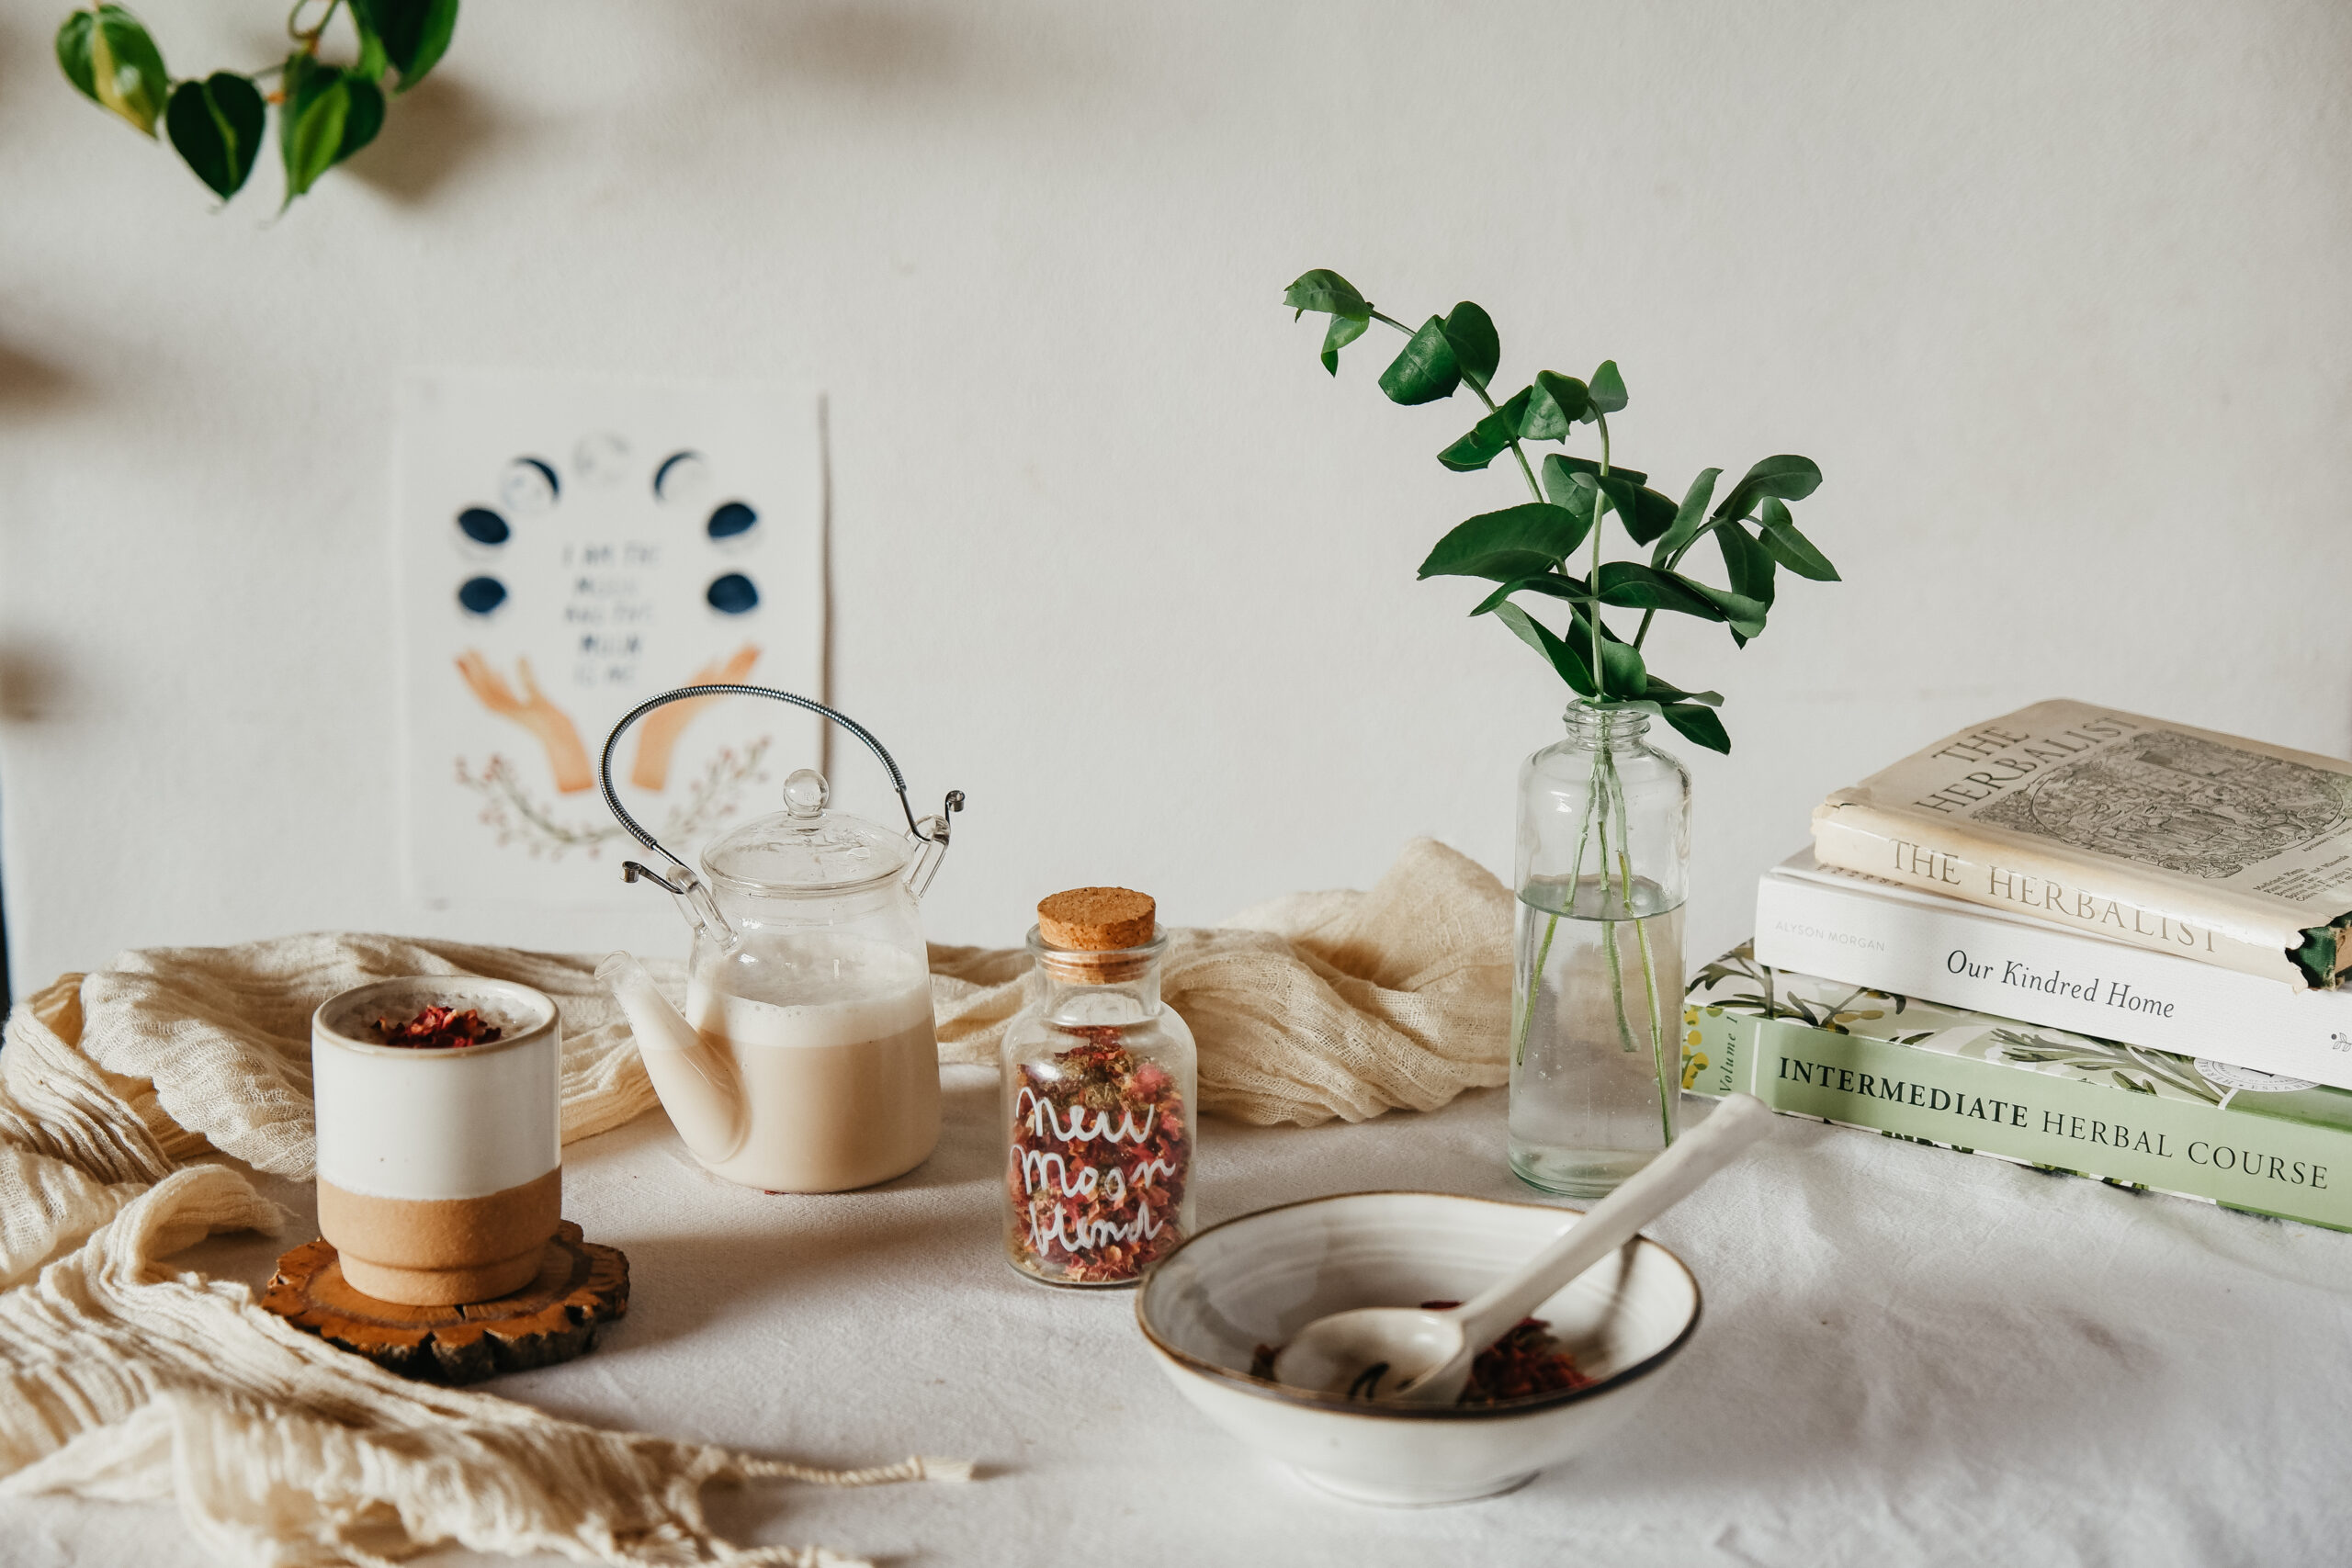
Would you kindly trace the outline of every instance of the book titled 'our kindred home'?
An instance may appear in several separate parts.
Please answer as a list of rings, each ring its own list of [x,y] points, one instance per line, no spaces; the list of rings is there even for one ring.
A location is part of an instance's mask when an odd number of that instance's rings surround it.
[[[2108,939],[2277,979],[2297,987],[2335,987],[2352,972],[2352,763],[2061,699],[2043,703],[1958,733],[1826,799],[1813,817],[1818,862],[1968,901],[2063,923]]]

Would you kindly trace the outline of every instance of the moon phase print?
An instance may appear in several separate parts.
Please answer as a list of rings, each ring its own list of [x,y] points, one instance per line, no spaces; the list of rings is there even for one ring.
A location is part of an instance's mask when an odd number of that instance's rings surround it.
[[[597,764],[612,725],[644,699],[684,685],[744,682],[816,695],[822,642],[817,412],[814,395],[772,384],[580,377],[521,371],[443,370],[413,372],[401,386],[395,526],[401,627],[409,870],[413,892],[430,904],[637,905],[647,895],[620,882],[620,861],[641,856],[601,799]],[[718,697],[659,708],[622,738],[610,765],[614,787],[637,818],[690,863],[705,839],[773,806],[774,781],[818,758],[817,719],[775,704]]]

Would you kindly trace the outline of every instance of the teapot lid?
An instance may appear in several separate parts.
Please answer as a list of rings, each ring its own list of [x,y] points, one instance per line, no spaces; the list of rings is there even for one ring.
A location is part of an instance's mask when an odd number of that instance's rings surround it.
[[[705,872],[714,880],[741,892],[788,897],[840,893],[863,888],[899,875],[913,852],[904,835],[851,814],[828,811],[829,787],[821,773],[804,768],[794,772],[785,782],[786,809],[745,823],[707,844],[700,856]]]

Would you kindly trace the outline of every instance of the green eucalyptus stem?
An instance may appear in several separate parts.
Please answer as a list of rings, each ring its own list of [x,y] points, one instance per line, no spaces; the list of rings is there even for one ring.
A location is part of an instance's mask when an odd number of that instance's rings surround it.
[[[1591,676],[1596,686],[1605,694],[1607,687],[1601,651],[1602,638],[1598,575],[1601,560],[1602,510],[1606,497],[1599,480],[1605,480],[1611,474],[1609,434],[1605,416],[1595,414],[1600,444],[1599,477],[1593,491],[1590,565],[1588,586],[1592,597],[1588,608],[1591,626]],[[1604,862],[1603,879],[1606,883],[1606,866]]]
[[[1600,833],[1597,847],[1600,873],[1600,905],[1602,944],[1606,953],[1614,1020],[1622,1051],[1631,1053],[1637,1049],[1625,1009],[1622,959],[1618,950],[1616,926],[1618,922],[1608,916],[1608,883],[1611,860],[1608,833],[1610,807],[1607,793],[1599,794]],[[1605,716],[1601,722],[1601,747],[1596,757],[1595,788],[1605,793],[1615,773],[1609,756],[1610,724]],[[1621,830],[1618,858],[1623,859],[1623,843]]]
[[[1657,970],[1645,917],[1636,917],[1633,920],[1641,953],[1654,1066],[1659,1086],[1662,1145],[1673,1142],[1672,1099],[1679,1082],[1668,1077],[1668,1064],[1664,1046],[1665,1021]],[[1631,841],[1624,813],[1622,782],[1613,792],[1617,805],[1620,844],[1620,896],[1623,909],[1630,915],[1634,912],[1633,886],[1629,858],[1622,852]],[[1612,779],[1616,775],[1612,758],[1611,766]]]

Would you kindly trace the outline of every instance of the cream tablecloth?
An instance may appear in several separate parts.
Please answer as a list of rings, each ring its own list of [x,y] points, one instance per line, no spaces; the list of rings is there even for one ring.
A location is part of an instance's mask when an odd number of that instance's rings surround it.
[[[977,1068],[948,1068],[948,1133],[930,1163],[882,1190],[823,1198],[769,1197],[717,1184],[690,1165],[663,1120],[652,1116],[567,1150],[567,1213],[633,1260],[633,1310],[589,1359],[485,1386],[568,1417],[848,1465],[912,1450],[978,1458],[981,1483],[833,1493],[786,1486],[712,1494],[714,1519],[739,1540],[815,1541],[904,1563],[1001,1564],[1221,1562],[1741,1564],[1934,1563],[2341,1563],[2352,1561],[2352,1501],[2343,1483],[2352,1440],[2352,1237],[1793,1121],[1654,1233],[1693,1264],[1706,1294],[1703,1323],[1643,1426],[1614,1450],[1487,1504],[1419,1511],[1371,1510],[1328,1498],[1226,1440],[1162,1382],[1133,1328],[1130,1295],[1057,1293],[1018,1280],[1000,1260],[993,1079]],[[1501,1166],[1501,1092],[1474,1091],[1438,1112],[1302,1130],[1206,1123],[1199,1156],[1204,1222],[1299,1196],[1381,1186],[1525,1197]],[[177,1565],[204,1562],[166,1508],[34,1499],[0,1501],[0,1563]],[[282,1241],[223,1236],[185,1256],[259,1284]],[[304,1190],[275,1183],[272,1193],[308,1214]]]

